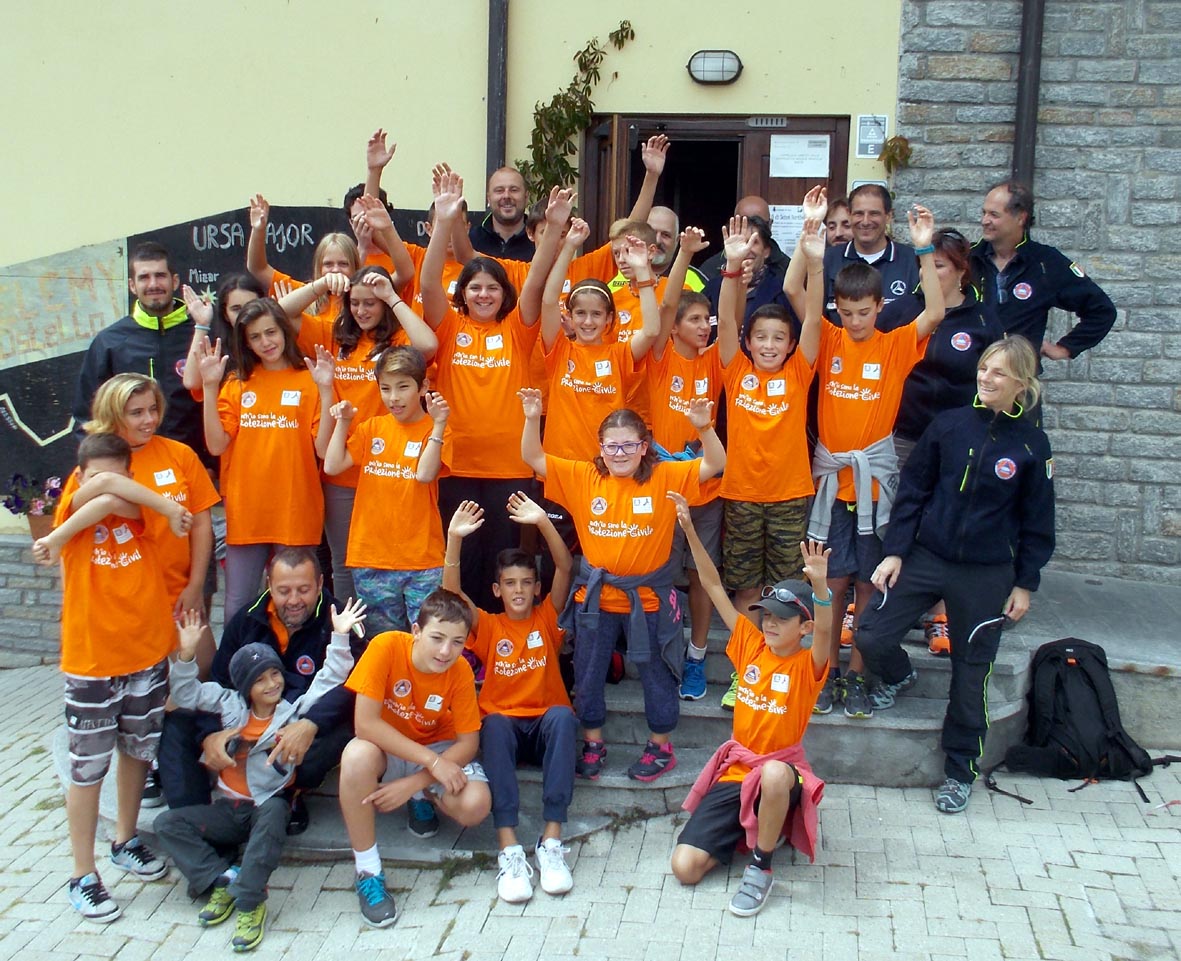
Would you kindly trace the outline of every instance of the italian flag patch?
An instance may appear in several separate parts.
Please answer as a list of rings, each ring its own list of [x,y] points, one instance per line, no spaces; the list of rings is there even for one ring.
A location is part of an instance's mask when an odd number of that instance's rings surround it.
[[[1077,277],[1081,278],[1085,277],[1085,273],[1082,267],[1076,262],[1070,262],[1069,268]]]

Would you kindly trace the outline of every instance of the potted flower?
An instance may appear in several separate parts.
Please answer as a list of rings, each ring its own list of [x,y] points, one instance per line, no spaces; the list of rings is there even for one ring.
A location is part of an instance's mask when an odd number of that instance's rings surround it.
[[[33,538],[37,539],[46,535],[53,529],[53,516],[62,492],[63,483],[61,477],[51,476],[44,481],[18,473],[10,476],[4,487],[4,495],[0,502],[11,513],[18,516],[26,515]]]

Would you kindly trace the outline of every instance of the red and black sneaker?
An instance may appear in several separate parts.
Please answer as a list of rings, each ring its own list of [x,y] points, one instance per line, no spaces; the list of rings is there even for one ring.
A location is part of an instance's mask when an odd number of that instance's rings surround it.
[[[677,765],[672,743],[668,742],[661,745],[649,740],[646,745],[638,761],[632,764],[627,771],[629,778],[636,780],[647,782],[653,781]]]
[[[584,779],[597,780],[601,774],[607,755],[605,743],[600,740],[584,740],[582,753],[576,762],[576,775]]]

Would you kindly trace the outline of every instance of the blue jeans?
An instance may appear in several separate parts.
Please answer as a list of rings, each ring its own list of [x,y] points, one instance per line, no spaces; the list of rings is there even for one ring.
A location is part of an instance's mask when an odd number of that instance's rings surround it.
[[[571,708],[559,705],[549,708],[542,716],[518,717],[490,713],[483,720],[480,735],[482,757],[492,796],[492,815],[495,828],[516,827],[519,822],[519,787],[516,771],[519,762],[541,765],[543,774],[543,820],[565,823],[574,788],[577,721]]]

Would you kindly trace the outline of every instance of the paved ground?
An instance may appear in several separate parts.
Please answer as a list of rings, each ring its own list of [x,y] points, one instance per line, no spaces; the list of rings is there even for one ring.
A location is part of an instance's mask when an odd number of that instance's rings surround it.
[[[1181,806],[1157,807],[1181,796],[1181,766],[1159,771],[1143,783],[1152,803],[1145,805],[1126,783],[1095,785],[1073,794],[1060,782],[1004,778],[1035,802],[1031,807],[980,790],[965,817],[936,814],[928,791],[831,786],[821,808],[821,849],[816,865],[777,858],[777,886],[768,907],[755,919],[734,919],[725,909],[743,864],[711,877],[694,890],[682,888],[666,871],[679,821],[670,816],[599,832],[571,851],[576,889],[561,900],[538,893],[529,905],[513,907],[496,902],[495,872],[482,863],[457,863],[426,869],[387,864],[402,914],[395,928],[379,931],[364,928],[357,913],[351,865],[284,864],[272,879],[269,932],[256,957],[327,961],[380,950],[384,959],[641,959],[708,961],[756,951],[767,958],[920,959],[1173,959],[1181,953]],[[106,875],[124,916],[106,928],[78,920],[63,893],[70,864],[61,791],[49,761],[50,732],[60,716],[60,680],[54,668],[39,667],[0,671],[0,793],[10,804],[0,822],[0,961],[95,958],[162,961],[227,953],[233,925],[202,931],[178,877],[147,885]]]

